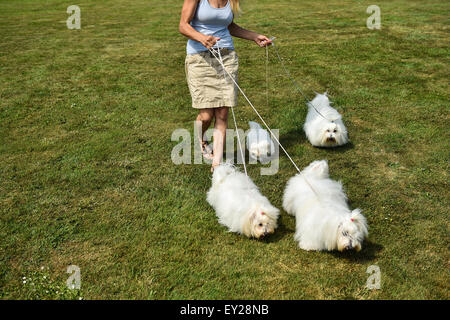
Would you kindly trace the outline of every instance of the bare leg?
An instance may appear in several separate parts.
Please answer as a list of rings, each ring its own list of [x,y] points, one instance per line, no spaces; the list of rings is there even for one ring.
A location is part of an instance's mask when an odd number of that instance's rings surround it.
[[[228,115],[228,107],[221,107],[214,109],[215,121],[214,131],[213,136],[214,140],[213,147],[213,152],[214,156],[212,164],[212,171],[215,166],[219,165],[222,160],[225,142],[227,125]]]
[[[197,137],[203,154],[205,154],[204,151],[204,143],[205,145],[204,135],[206,131],[209,127],[211,123],[214,116],[214,109],[210,108],[208,109],[201,109],[196,119],[196,129],[198,133],[198,137]]]

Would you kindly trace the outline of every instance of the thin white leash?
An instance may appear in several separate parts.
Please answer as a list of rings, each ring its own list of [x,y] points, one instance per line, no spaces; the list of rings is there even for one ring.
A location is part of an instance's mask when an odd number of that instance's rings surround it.
[[[240,148],[241,158],[243,162],[244,171],[246,176],[248,176],[243,149],[241,143],[241,141],[235,115],[233,106],[231,106],[232,115],[237,135],[239,148]],[[225,69],[222,56],[220,50],[220,49],[217,44],[217,47],[212,50],[217,49],[217,52],[220,59],[219,61],[222,66],[222,67],[225,72]],[[226,75],[224,71],[223,76],[224,74],[224,79],[226,82]]]
[[[334,122],[338,119],[329,119],[322,114],[307,97],[303,92],[300,87],[298,83],[296,81],[291,75],[280,56],[277,48],[274,42],[272,41],[277,38],[273,37],[269,39],[273,42],[271,43],[275,50],[278,59],[284,70],[289,79],[291,80],[294,85],[294,86],[300,93],[307,102],[307,104],[311,106],[321,117],[330,122]]]
[[[271,44],[275,49],[278,59],[283,67],[283,68],[288,76],[292,81],[294,85],[304,98],[307,102],[310,105],[314,108],[317,113],[325,119],[329,121],[331,121],[330,120],[323,116],[315,107],[312,102],[313,101],[309,101],[305,94],[303,92],[300,87],[290,74],[286,67],[285,66],[278,52],[278,50],[273,41],[277,38],[276,37],[272,37],[269,39],[273,42]],[[266,88],[270,87],[268,83],[269,79],[268,73],[269,57],[268,46],[266,46]],[[305,176],[301,174],[301,172],[297,169],[302,177],[311,189],[316,195],[318,197],[320,196]],[[269,104],[268,99],[268,89],[267,92],[267,105]],[[331,120],[332,123],[335,120]]]
[[[227,74],[245,98],[249,104],[263,123],[266,127],[274,139],[282,149],[295,168],[300,174],[305,181],[318,198],[319,195],[311,184],[305,176],[301,174],[301,171],[290,156],[289,154],[279,141],[270,128],[256,109],[252,103],[230,73],[225,69],[219,47],[217,46],[216,48],[208,49],[211,53],[221,65],[224,71],[224,75]],[[240,141],[239,135],[237,130],[237,126],[234,114],[233,107],[232,109],[233,119],[238,136],[238,140],[241,152],[241,155],[244,161],[244,171],[248,177],[245,164],[245,159],[243,155],[242,147]],[[217,49],[219,58],[216,55],[215,49],[216,51]]]
[[[226,73],[231,79],[242,94],[252,108],[271,134],[273,138],[278,144],[282,149],[288,158],[294,166],[298,172],[302,172],[300,170],[295,163],[286,150],[279,141],[270,128],[256,109],[253,105],[252,103],[238,84],[230,73],[226,70],[224,65],[222,61],[217,57],[215,52],[213,50],[209,49],[209,50],[213,55],[219,62]]]

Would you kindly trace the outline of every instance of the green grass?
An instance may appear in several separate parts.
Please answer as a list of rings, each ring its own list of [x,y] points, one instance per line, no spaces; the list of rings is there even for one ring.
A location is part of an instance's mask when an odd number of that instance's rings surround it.
[[[371,228],[369,238],[360,254],[302,252],[294,241],[295,219],[282,212],[277,233],[261,242],[229,233],[217,222],[214,212],[204,199],[210,184],[209,165],[173,165],[169,156],[176,143],[169,139],[176,128],[192,129],[196,112],[192,109],[184,73],[185,39],[177,32],[182,1],[168,0],[77,1],[81,9],[81,30],[68,30],[65,26],[67,2],[63,1],[0,1],[0,292],[0,298],[169,299],[449,299],[449,190],[448,181],[449,21],[450,7],[447,1],[396,0],[375,2],[381,7],[382,30],[366,29],[367,8],[373,1],[332,0],[328,1],[244,1],[243,14],[236,22],[245,27],[277,38],[278,47],[289,69],[308,95],[327,90],[342,113],[351,137],[351,145],[335,150],[315,149],[308,143],[301,129],[306,113],[304,103],[284,76],[272,50],[270,58],[270,106],[266,106],[265,51],[244,40],[234,40],[240,59],[240,84],[271,127],[280,129],[281,141],[301,168],[316,159],[329,159],[331,176],[345,185],[352,208],[361,207]],[[282,190],[295,171],[285,156],[281,156],[280,169],[276,176],[261,176],[257,165],[248,166],[250,176],[274,205],[281,208]],[[61,293],[67,277],[66,267],[73,264],[81,268],[82,289],[76,294]],[[374,264],[381,267],[381,290],[365,290],[367,267]],[[246,121],[257,119],[241,96],[238,117],[240,127],[247,128]],[[40,267],[44,266],[50,282],[38,280],[37,290],[23,284],[23,276],[41,279]]]

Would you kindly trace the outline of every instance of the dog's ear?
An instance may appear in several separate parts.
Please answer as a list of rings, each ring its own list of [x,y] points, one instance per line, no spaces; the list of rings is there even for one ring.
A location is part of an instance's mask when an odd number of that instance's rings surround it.
[[[242,229],[243,234],[247,236],[248,237],[252,237],[253,235],[252,231],[254,222],[254,220],[256,217],[256,210],[251,210],[249,213],[248,217],[249,218],[245,219]]]
[[[277,222],[279,215],[279,211],[278,209],[274,207],[269,205],[268,207],[264,206],[259,213],[261,215],[265,215],[269,220],[268,222],[275,230],[278,226]]]
[[[337,127],[337,132],[335,136],[336,139],[339,145],[340,145],[344,144],[348,142],[348,135],[346,127],[341,123],[336,123]]]
[[[354,209],[351,214],[351,221],[355,224],[356,224],[359,230],[362,234],[364,238],[367,237],[368,233],[368,229],[366,219],[361,213],[361,211],[358,207],[358,209]]]
[[[353,210],[352,209],[351,216],[352,221],[355,221],[359,219],[364,218],[364,217],[361,213],[361,209],[358,208]]]
[[[244,225],[242,227],[242,232],[245,236],[250,237],[252,237],[252,225],[253,225],[249,218],[248,220],[244,221]]]
[[[270,219],[277,220],[279,215],[279,210],[276,208],[270,205],[268,207],[264,206],[261,210],[261,214],[262,213],[269,217]]]

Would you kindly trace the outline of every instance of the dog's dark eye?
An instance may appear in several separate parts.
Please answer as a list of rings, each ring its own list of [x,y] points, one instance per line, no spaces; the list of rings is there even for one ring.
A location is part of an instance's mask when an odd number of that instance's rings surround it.
[[[325,131],[330,132],[330,130],[328,129]]]
[[[336,133],[337,131],[335,128],[333,132]]]
[[[258,225],[261,227],[264,225],[261,223]]]

